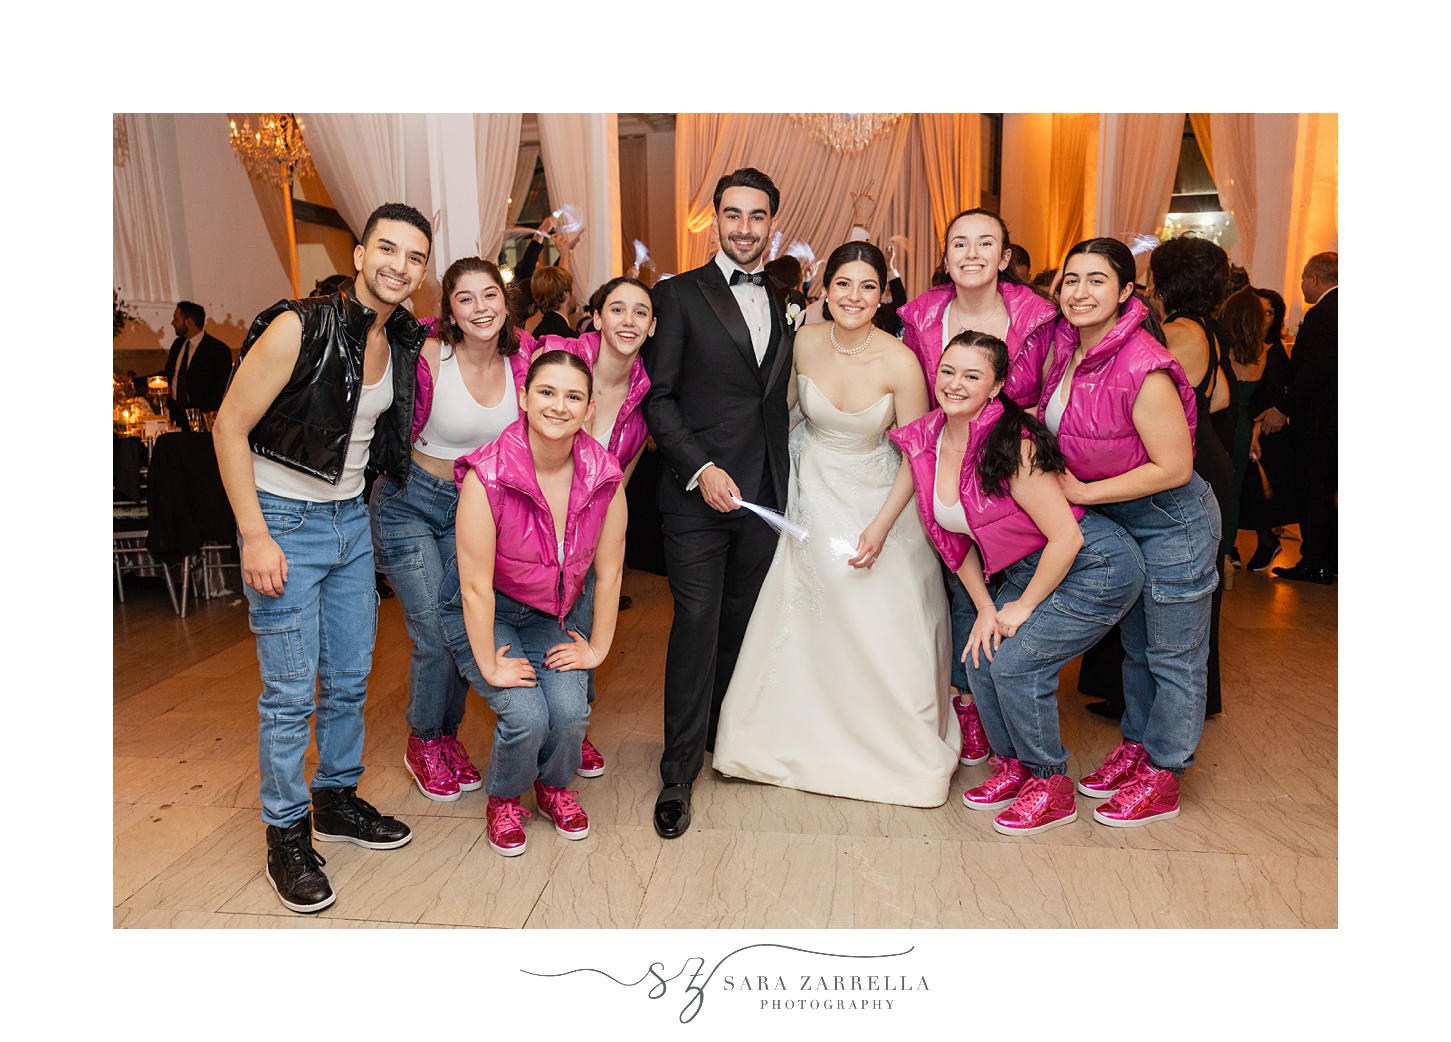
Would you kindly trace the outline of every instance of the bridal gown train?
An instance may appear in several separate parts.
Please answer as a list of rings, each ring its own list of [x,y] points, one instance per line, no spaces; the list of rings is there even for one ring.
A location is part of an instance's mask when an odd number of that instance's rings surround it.
[[[797,376],[803,420],[792,433],[788,517],[810,532],[804,543],[782,536],[755,606],[720,713],[712,765],[725,775],[814,792],[899,805],[934,807],[945,803],[960,749],[959,725],[950,704],[950,622],[937,554],[927,538],[914,503],[909,502],[890,531],[877,563],[869,570],[849,567],[859,536],[880,509],[900,465],[900,455],[886,434],[896,414],[890,393],[859,413],[843,413],[804,375]]]

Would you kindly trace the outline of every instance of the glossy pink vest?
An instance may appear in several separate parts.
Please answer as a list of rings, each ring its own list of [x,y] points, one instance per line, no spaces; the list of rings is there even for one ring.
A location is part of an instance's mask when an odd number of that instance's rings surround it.
[[[947,419],[940,409],[934,410],[911,424],[893,431],[891,437],[906,456],[913,477],[916,502],[928,534],[946,563],[956,572],[972,544],[976,540],[986,576],[1011,564],[1046,546],[1047,538],[1011,495],[991,496],[985,492],[973,461],[980,457],[985,440],[1003,412],[1003,405],[994,399],[969,426],[969,441],[959,485],[959,495],[973,538],[942,529],[935,519],[933,502],[937,461],[937,441]],[[1069,504],[1076,520],[1081,519],[1085,511],[1082,507]]]
[[[1133,408],[1143,383],[1151,371],[1164,370],[1174,379],[1193,440],[1197,419],[1194,391],[1177,360],[1142,326],[1148,308],[1136,297],[1130,297],[1119,320],[1103,339],[1088,351],[1072,377],[1070,396],[1056,436],[1072,474],[1084,482],[1118,476],[1150,461],[1133,421]],[[1038,402],[1036,415],[1043,419],[1050,396],[1055,392],[1079,341],[1078,330],[1062,318],[1055,329],[1053,361]]]
[[[557,617],[562,623],[582,590],[605,522],[608,507],[624,475],[614,457],[590,436],[574,438],[574,473],[569,496],[564,538],[564,562],[560,564],[552,512],[537,481],[527,431],[527,417],[520,417],[493,441],[454,462],[455,481],[460,485],[470,470],[477,474],[488,495],[497,533],[494,587],[511,598]]]
[[[410,445],[417,440],[428,420],[434,395],[433,374],[421,352],[418,358],[412,430]],[[516,390],[523,387],[534,345],[534,338],[524,330],[517,330],[520,341],[519,350],[506,358],[512,370]],[[440,350],[447,350],[447,344]]]
[[[1009,316],[1007,340],[1010,364],[1005,390],[1009,397],[1026,409],[1032,409],[1038,402],[1042,369],[1051,343],[1054,324],[1059,312],[1053,305],[1028,287],[1000,280],[998,288]],[[897,313],[904,323],[903,341],[917,356],[926,377],[929,400],[935,402],[935,381],[942,350],[943,322],[956,291],[952,283],[931,288],[901,307]]]
[[[622,468],[628,465],[644,444],[649,434],[640,405],[651,384],[643,363],[637,354],[632,364],[626,398],[617,416],[606,446]],[[591,331],[577,338],[566,338],[549,335],[540,339],[537,348],[545,351],[557,349],[564,350],[581,358],[593,369],[602,349],[601,334]]]

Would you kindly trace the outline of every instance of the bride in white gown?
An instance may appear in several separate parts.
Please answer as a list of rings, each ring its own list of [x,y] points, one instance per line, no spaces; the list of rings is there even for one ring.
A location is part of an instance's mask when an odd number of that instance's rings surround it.
[[[945,802],[960,750],[959,724],[950,705],[951,626],[938,559],[910,502],[913,483],[886,431],[926,413],[928,403],[919,365],[907,347],[872,324],[886,278],[885,259],[871,243],[851,242],[833,252],[825,268],[828,323],[805,326],[795,334],[795,388],[804,420],[792,431],[788,517],[810,532],[804,544],[783,535],[755,606],[720,713],[712,765],[725,775],[831,795],[911,806],[937,807]]]

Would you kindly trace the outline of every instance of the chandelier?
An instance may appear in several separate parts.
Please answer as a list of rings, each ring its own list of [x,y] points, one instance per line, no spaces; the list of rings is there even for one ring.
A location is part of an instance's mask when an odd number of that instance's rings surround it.
[[[791,119],[810,130],[820,142],[840,154],[854,154],[859,152],[879,134],[901,118],[902,113],[790,113]]]
[[[249,174],[266,180],[279,188],[285,180],[290,183],[294,175],[307,176],[316,173],[313,161],[303,137],[301,122],[291,113],[256,113],[257,130],[252,127],[253,116],[245,116],[240,128],[235,120],[229,120],[231,146],[241,159]]]

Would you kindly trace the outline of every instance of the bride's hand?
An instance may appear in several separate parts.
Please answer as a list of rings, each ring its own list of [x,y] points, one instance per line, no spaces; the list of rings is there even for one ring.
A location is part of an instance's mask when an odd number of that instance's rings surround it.
[[[979,611],[960,660],[966,663],[970,654],[974,668],[980,668],[979,652],[985,654],[989,663],[993,662],[993,653],[1000,645],[1001,639],[996,629],[996,610],[990,610],[985,612]]]
[[[855,568],[870,568],[879,556],[883,547],[889,526],[880,525],[875,521],[862,532],[857,545],[855,556],[846,563]]]

